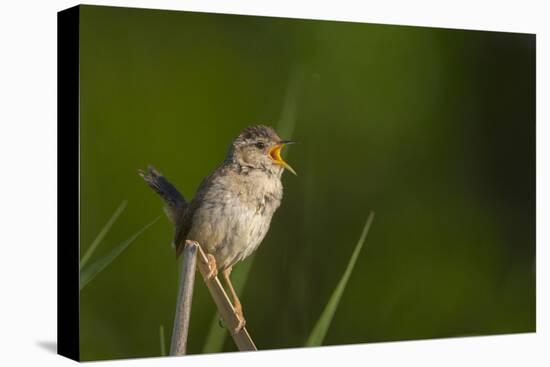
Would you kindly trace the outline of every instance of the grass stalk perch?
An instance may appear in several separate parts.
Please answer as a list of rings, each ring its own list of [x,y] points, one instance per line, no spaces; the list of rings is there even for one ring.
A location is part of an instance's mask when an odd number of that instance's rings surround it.
[[[209,276],[212,272],[206,255],[198,243],[194,241],[187,240],[185,243],[184,254],[184,262],[182,268],[180,285],[170,351],[170,356],[186,355],[186,350],[189,327],[195,272],[197,267],[200,272],[212,298],[216,305],[221,318],[223,322],[229,330],[235,330],[239,324],[239,319],[235,310],[228,296],[220,282],[217,276],[209,278]],[[239,331],[231,335],[237,347],[241,351],[253,351],[257,349],[246,328],[242,327]]]
[[[198,247],[198,260],[197,264],[206,285],[216,305],[221,318],[223,322],[229,330],[235,330],[239,324],[239,319],[228,296],[220,282],[217,276],[212,278],[208,278],[209,274],[211,274],[211,269],[206,255],[200,246],[200,245],[194,242]],[[257,349],[246,328],[242,326],[241,330],[231,335],[237,347],[241,351],[255,351]],[[186,243],[192,242],[194,241],[186,241]]]
[[[180,285],[176,309],[170,352],[171,356],[185,355],[186,351],[191,309],[196,268],[197,258],[197,253],[200,246],[195,242],[187,241],[185,245],[183,263],[180,280]]]

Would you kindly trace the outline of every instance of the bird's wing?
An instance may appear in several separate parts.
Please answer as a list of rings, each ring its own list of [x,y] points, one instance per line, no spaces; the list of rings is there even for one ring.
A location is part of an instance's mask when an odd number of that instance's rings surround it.
[[[196,195],[186,208],[186,210],[181,213],[180,217],[176,222],[176,228],[173,245],[176,249],[176,259],[180,256],[184,248],[184,243],[190,230],[192,229],[194,215],[203,202],[204,197],[211,186],[214,179],[221,174],[221,168],[219,168],[210,175],[203,179],[197,190]]]

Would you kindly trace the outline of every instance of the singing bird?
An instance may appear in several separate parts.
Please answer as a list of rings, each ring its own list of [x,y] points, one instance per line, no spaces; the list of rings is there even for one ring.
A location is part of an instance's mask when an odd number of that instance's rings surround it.
[[[247,257],[256,250],[268,232],[273,214],[280,205],[283,195],[281,176],[285,169],[296,175],[292,167],[281,158],[281,150],[284,146],[295,142],[281,139],[272,127],[261,125],[246,127],[230,145],[223,163],[202,181],[193,199],[189,203],[171,183],[152,167],[138,173],[165,202],[165,211],[175,228],[174,244],[177,258],[181,255],[186,240],[193,240],[198,242],[207,254],[212,271],[211,277],[215,277],[220,271],[231,294],[235,311],[239,319],[239,324],[235,332],[239,331],[245,324],[241,303],[230,280],[230,276],[233,266]]]

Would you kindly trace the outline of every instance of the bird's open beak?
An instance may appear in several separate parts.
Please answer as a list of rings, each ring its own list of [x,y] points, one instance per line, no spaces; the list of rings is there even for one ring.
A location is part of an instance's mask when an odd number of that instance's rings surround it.
[[[295,175],[297,175],[293,168],[286,162],[282,159],[281,154],[281,149],[286,145],[295,143],[294,141],[286,140],[280,142],[273,147],[269,150],[269,154],[270,158],[274,161],[274,163],[278,164],[282,166],[286,169],[288,170]]]

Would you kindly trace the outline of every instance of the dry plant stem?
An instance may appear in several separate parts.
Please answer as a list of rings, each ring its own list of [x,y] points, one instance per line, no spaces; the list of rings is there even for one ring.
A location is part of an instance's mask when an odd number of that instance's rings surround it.
[[[211,295],[218,309],[220,315],[224,323],[229,330],[235,330],[239,327],[240,321],[234,309],[232,304],[220,282],[217,276],[212,278],[207,277],[212,273],[207,256],[199,245],[195,242],[194,242],[198,247],[198,268]],[[257,349],[246,328],[242,327],[239,331],[230,333],[234,341],[240,351],[253,351]]]
[[[187,241],[184,250],[184,257],[180,280],[180,285],[177,304],[170,351],[170,355],[175,356],[186,354],[187,339],[188,335],[191,309],[197,259],[197,254],[199,247],[197,242]]]

